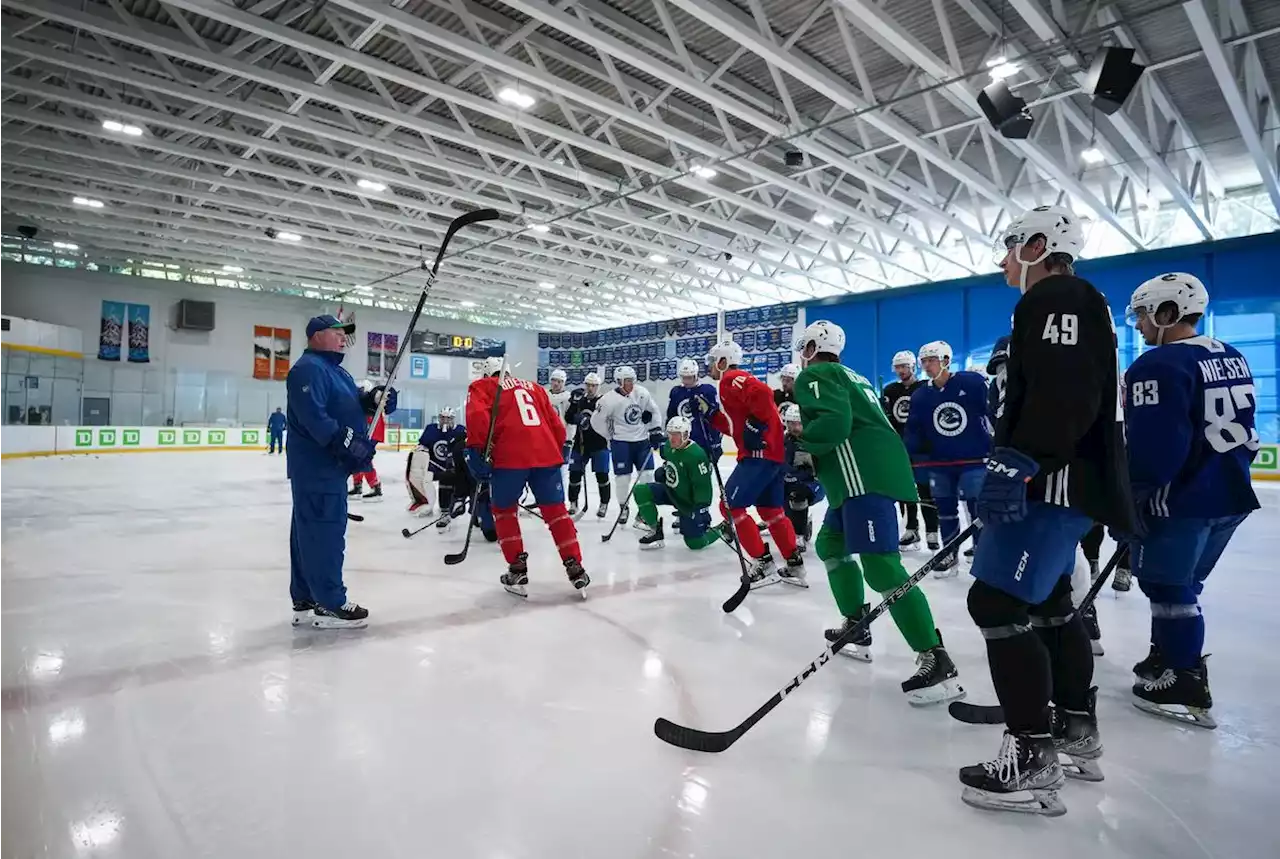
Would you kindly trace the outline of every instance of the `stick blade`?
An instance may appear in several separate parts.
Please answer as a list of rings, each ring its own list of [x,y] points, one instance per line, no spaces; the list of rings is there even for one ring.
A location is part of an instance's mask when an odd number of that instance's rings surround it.
[[[979,705],[958,701],[952,701],[948,708],[948,712],[951,717],[966,724],[992,725],[1004,724],[1004,716],[1002,708],[998,705]]]
[[[731,597],[722,604],[722,609],[724,613],[732,613],[741,605],[750,591],[750,581],[743,580],[738,589]]]
[[[679,725],[664,718],[658,718],[654,725],[654,735],[664,742],[683,749],[705,753],[720,753],[725,751],[741,736],[734,731],[715,733],[702,731]]]
[[[407,528],[403,528],[401,533],[403,537],[407,539],[412,536],[411,532]]]
[[[457,565],[466,559],[466,552],[446,554],[443,559],[445,564],[450,566]]]
[[[454,219],[449,225],[439,248],[432,270],[433,275],[437,272],[442,258],[453,235],[467,226],[481,221],[496,220],[500,218],[500,214],[496,209],[486,208],[465,213]]]

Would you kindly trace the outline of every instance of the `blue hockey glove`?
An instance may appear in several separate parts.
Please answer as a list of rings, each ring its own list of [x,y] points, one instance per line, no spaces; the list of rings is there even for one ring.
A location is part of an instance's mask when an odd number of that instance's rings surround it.
[[[723,454],[723,448],[720,441],[707,442],[707,454],[709,459],[713,464],[719,461]]]
[[[382,386],[378,386],[375,390],[375,396],[381,392],[385,391],[386,403],[384,414],[388,415],[393,413],[397,410],[398,396],[398,392],[395,388],[386,389]]]
[[[746,450],[754,452],[763,451],[767,445],[764,435],[767,426],[750,417],[744,424],[743,431],[743,444]]]
[[[572,451],[573,444],[571,440],[566,440],[562,446],[562,457],[565,463],[569,462]]]
[[[489,481],[492,476],[492,466],[490,462],[486,460],[481,451],[477,448],[467,448],[466,453],[466,460],[468,468],[477,481]]]
[[[1039,472],[1039,466],[1033,459],[1012,448],[996,448],[988,459],[986,466],[986,473],[976,505],[979,519],[986,524],[997,523],[1007,524],[1021,521],[1027,515],[1027,483]]]
[[[375,445],[366,434],[353,428],[345,427],[335,434],[328,445],[328,449],[342,464],[349,475],[371,470],[373,457],[375,452]]]
[[[650,446],[653,450],[657,450],[661,448],[665,440],[663,430],[655,427],[649,430],[649,442]]]
[[[679,518],[680,524],[680,533],[683,537],[694,538],[702,536],[711,526],[711,516],[708,508],[703,507],[695,510],[686,516],[682,514]]]

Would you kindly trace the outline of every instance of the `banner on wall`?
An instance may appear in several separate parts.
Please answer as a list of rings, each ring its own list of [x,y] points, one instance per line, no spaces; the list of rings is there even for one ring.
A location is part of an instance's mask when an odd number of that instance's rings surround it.
[[[121,302],[103,300],[102,305],[102,311],[100,327],[100,342],[98,356],[100,360],[119,361],[121,357],[121,347],[127,311],[127,305]]]
[[[254,379],[269,380],[271,376],[271,369],[274,329],[269,326],[254,326],[253,349],[253,370],[252,375]]]
[[[367,377],[371,379],[385,379],[390,373],[398,346],[398,335],[369,332],[367,336]]]
[[[272,378],[276,380],[286,380],[290,366],[291,344],[291,329],[285,328],[273,328]]]
[[[150,309],[148,305],[128,304],[127,308],[128,328],[128,361],[134,363],[149,363],[149,347]]]

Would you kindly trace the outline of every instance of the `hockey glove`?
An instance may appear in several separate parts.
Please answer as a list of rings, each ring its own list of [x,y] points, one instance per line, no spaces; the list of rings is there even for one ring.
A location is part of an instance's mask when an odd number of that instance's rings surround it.
[[[707,449],[707,454],[709,459],[713,464],[719,461],[723,454],[723,448],[721,442],[717,441],[713,442],[708,442]]]
[[[566,440],[562,446],[562,457],[565,463],[569,462],[572,451],[573,444],[571,440]]]
[[[653,417],[653,413],[649,410],[644,410],[641,414],[641,419],[642,423],[647,424],[651,423]]]
[[[1014,449],[1001,447],[994,450],[986,463],[986,473],[976,505],[978,518],[986,524],[997,523],[1006,524],[1021,521],[1027,515],[1027,483],[1039,472],[1039,466],[1034,460]]]
[[[809,452],[802,450],[798,450],[794,453],[793,464],[793,468],[812,471],[813,467],[813,461],[812,456]]]
[[[708,508],[703,507],[695,510],[687,516],[680,516],[680,533],[682,537],[695,539],[702,536],[711,527],[711,516]]]
[[[477,481],[489,481],[492,476],[492,465],[484,456],[482,452],[476,448],[468,448],[466,452],[466,460],[468,468]]]
[[[744,424],[743,431],[743,444],[745,449],[752,452],[762,452],[766,446],[766,441],[764,435],[767,426],[750,417]]]
[[[656,427],[649,430],[649,441],[650,447],[654,450],[659,450],[662,446],[664,442],[664,433],[662,429]]]
[[[328,446],[331,453],[339,459],[348,474],[355,474],[371,470],[373,457],[375,452],[375,445],[364,433],[346,426],[333,436]]]
[[[398,393],[396,389],[392,388],[388,389],[384,386],[378,386],[373,389],[374,400],[375,404],[385,396],[386,398],[386,405],[384,411],[384,415],[388,415],[393,413],[397,410],[398,397]]]
[[[706,397],[702,395],[696,395],[692,398],[701,415],[710,416],[719,410],[717,405]]]

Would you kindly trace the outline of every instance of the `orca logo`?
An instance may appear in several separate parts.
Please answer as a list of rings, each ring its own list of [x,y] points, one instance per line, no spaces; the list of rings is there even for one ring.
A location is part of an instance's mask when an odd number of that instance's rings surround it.
[[[896,423],[905,424],[909,418],[910,404],[910,397],[904,396],[895,401],[892,408],[892,413]]]
[[[431,458],[440,462],[444,462],[450,460],[450,446],[448,441],[444,440],[438,440],[432,446]]]
[[[967,427],[968,419],[966,412],[955,403],[951,402],[943,402],[936,407],[933,414],[933,422],[935,430],[940,434],[947,437],[954,437],[963,433]]]
[[[693,413],[692,398],[681,401],[677,410],[679,415],[687,419],[693,420]]]
[[[674,466],[668,463],[663,465],[663,480],[667,488],[674,490],[679,486],[679,472]]]
[[[625,423],[633,425],[639,423],[641,418],[642,410],[638,405],[632,404],[625,408],[623,418]]]

